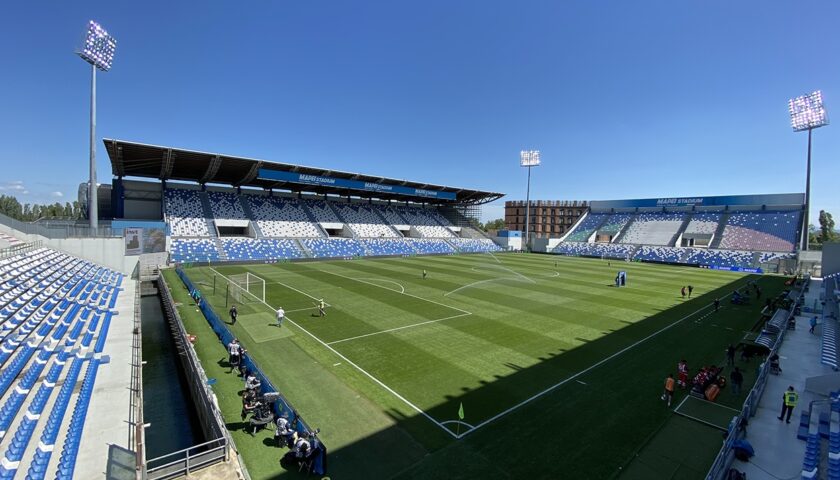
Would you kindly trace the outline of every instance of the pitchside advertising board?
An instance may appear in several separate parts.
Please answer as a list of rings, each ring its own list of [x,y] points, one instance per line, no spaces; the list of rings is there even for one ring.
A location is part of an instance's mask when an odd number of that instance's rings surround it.
[[[700,265],[700,268],[710,269],[715,270],[732,271],[737,272],[750,273],[763,274],[763,270],[760,268],[743,267],[731,266],[705,265]]]
[[[124,239],[125,251],[125,255],[137,255],[149,253],[159,253],[166,251],[166,235],[165,224],[161,222],[140,222],[144,226],[126,226],[128,222],[121,220],[113,220],[112,229],[118,232],[122,230]]]
[[[262,179],[277,180],[301,184],[338,187],[371,192],[378,192],[450,200],[456,200],[456,193],[421,189],[410,187],[345,179],[273,170],[265,169],[260,169],[257,177]]]

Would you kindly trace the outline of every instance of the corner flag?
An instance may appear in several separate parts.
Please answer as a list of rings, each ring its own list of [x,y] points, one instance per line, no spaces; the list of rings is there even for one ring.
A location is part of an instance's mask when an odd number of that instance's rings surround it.
[[[461,402],[458,412],[458,416],[460,420],[463,420],[464,418],[464,412],[463,403]]]

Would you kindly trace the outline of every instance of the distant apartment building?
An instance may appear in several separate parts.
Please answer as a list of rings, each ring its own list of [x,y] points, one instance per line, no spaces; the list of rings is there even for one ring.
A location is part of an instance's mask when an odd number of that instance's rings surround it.
[[[530,205],[530,229],[532,238],[556,238],[564,235],[587,210],[589,206],[588,201],[557,201],[531,200]],[[505,206],[505,223],[506,229],[511,230],[525,231],[526,215],[526,201],[506,201]]]

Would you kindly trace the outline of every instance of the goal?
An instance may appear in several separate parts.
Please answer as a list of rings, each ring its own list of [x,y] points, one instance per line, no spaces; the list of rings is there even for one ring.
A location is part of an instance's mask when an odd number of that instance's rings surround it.
[[[265,295],[266,285],[265,280],[260,277],[249,272],[241,274],[230,275],[228,285],[227,300],[226,304],[231,302],[241,304],[265,302]]]

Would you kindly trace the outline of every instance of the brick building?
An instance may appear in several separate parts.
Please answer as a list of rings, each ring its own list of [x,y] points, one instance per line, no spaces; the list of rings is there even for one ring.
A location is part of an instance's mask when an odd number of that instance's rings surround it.
[[[589,205],[587,201],[557,201],[531,200],[530,205],[530,222],[531,238],[541,238],[545,237],[556,238],[565,234],[587,210]],[[524,232],[526,220],[526,201],[506,201],[505,206],[505,227],[509,230],[516,230]]]

